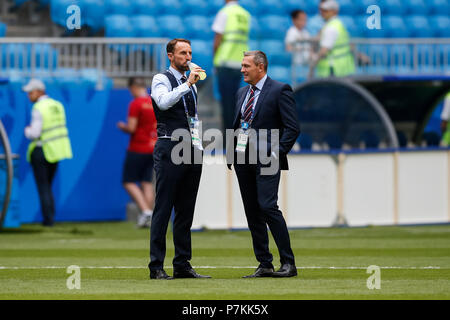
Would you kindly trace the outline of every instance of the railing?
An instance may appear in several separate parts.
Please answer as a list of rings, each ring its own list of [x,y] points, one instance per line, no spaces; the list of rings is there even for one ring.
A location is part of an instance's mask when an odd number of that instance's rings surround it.
[[[400,38],[379,39],[355,38],[351,40],[351,46],[355,59],[356,71],[356,75],[422,75],[426,74],[437,75],[450,75],[450,38],[410,38],[406,39]],[[315,67],[310,60],[303,66],[295,64],[295,59],[292,59],[292,83],[295,84],[302,80],[314,78],[314,71]],[[308,40],[299,42],[299,44],[309,43],[310,46],[316,53],[318,49],[318,40]],[[293,52],[293,57],[300,52]]]
[[[100,82],[106,77],[122,77],[141,76],[150,77],[167,67],[167,60],[165,48],[168,39],[160,38],[72,38],[68,39],[60,38],[0,38],[0,75],[8,77],[66,77],[77,76],[83,71],[88,74],[96,71]]]

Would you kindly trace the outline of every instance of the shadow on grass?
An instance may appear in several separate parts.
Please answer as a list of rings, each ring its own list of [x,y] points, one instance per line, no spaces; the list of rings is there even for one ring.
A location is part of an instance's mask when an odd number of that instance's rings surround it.
[[[58,227],[54,227],[32,226],[34,227],[18,228],[4,228],[0,229],[0,234],[27,234],[50,233],[69,234],[80,235],[93,235],[94,233],[92,230],[80,229],[76,227],[64,228]]]

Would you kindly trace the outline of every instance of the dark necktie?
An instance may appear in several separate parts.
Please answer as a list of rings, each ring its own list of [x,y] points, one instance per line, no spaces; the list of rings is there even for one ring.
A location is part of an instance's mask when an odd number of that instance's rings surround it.
[[[188,111],[189,115],[193,117],[195,116],[195,103],[192,91],[194,89],[191,89],[189,93],[185,94],[184,97]],[[181,77],[181,82],[184,83],[187,81],[186,75]]]
[[[243,117],[244,121],[248,123],[252,117],[253,111],[254,102],[255,96],[255,91],[258,90],[255,86],[252,86],[250,89],[250,94],[246,105],[244,109],[244,112]]]

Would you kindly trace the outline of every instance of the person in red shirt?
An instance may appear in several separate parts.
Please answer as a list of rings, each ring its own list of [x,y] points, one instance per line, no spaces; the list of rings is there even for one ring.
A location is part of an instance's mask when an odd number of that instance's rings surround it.
[[[151,98],[148,94],[144,79],[140,78],[130,78],[128,84],[129,89],[134,99],[129,106],[127,123],[121,122],[117,123],[118,128],[124,132],[130,134],[130,140],[123,169],[122,183],[126,190],[142,212],[138,219],[138,227],[147,227],[150,225],[154,204],[154,191],[152,183],[153,169],[153,151],[157,140],[156,121]]]

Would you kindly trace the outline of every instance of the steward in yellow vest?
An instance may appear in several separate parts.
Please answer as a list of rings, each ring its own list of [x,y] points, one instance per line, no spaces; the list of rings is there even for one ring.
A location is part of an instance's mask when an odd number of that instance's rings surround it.
[[[54,222],[54,215],[55,213],[53,195],[51,186],[57,167],[59,161],[72,158],[72,151],[67,129],[65,111],[63,105],[59,102],[48,97],[45,93],[45,86],[42,81],[33,78],[23,89],[28,95],[30,101],[34,102],[32,113],[32,120],[30,125],[25,128],[25,136],[32,141],[29,145],[27,153],[27,159],[31,164],[35,178],[40,198],[44,226],[52,226]]]
[[[339,8],[338,3],[334,0],[326,0],[320,4],[320,13],[326,22],[325,26],[322,28],[320,36],[320,50],[315,60],[317,61],[316,72],[317,77],[324,77],[335,76],[340,77],[349,75],[355,73],[355,62],[349,41],[351,40],[345,27],[337,15]]]

